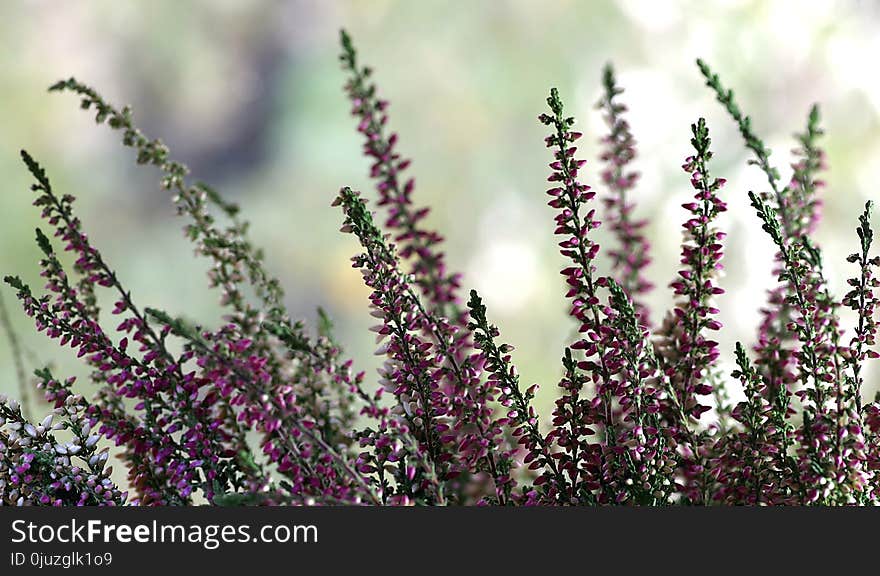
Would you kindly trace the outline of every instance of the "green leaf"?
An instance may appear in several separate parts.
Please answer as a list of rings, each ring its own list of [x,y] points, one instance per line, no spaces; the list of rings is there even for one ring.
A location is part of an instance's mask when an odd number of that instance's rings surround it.
[[[4,277],[4,282],[19,291],[29,291],[29,287],[17,276],[8,275]]]
[[[49,240],[41,230],[40,228],[36,228],[36,239],[37,243],[40,248],[48,257],[52,257],[54,253],[53,249]]]

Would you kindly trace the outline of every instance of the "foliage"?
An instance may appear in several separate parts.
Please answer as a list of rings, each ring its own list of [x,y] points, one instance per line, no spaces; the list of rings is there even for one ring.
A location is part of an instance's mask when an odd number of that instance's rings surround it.
[[[555,88],[539,121],[550,131],[544,142],[551,152],[548,196],[562,257],[568,311],[579,332],[562,351],[560,389],[550,421],[542,423],[532,403],[538,385],[522,386],[511,353],[477,291],[461,301],[462,276],[448,270],[441,235],[427,226],[428,208],[416,205],[414,180],[388,125],[388,106],[344,31],[341,60],[347,79],[345,86],[378,194],[381,224],[360,193],[344,186],[332,202],[342,210],[342,232],[354,235],[363,250],[351,259],[371,292],[368,303],[383,363],[374,384],[345,357],[333,336],[333,321],[321,310],[315,332],[287,315],[281,283],[267,271],[237,207],[190,175],[159,140],[150,140],[134,126],[130,109],[117,109],[76,78],[57,82],[50,90],[74,93],[99,122],[119,132],[139,163],[158,167],[198,254],[210,260],[209,287],[217,291],[226,313],[211,329],[139,304],[82,229],[73,196],[56,192],[45,169],[25,151],[21,152],[47,232],[37,228],[43,294],[13,275],[5,279],[40,332],[73,350],[91,367],[92,398],[74,392],[74,380],[58,380],[45,368],[36,377],[53,412],[35,425],[14,399],[0,398],[0,502],[16,505],[492,504],[496,505],[867,504],[880,500],[880,403],[862,401],[866,362],[875,358],[880,257],[872,255],[871,202],[858,219],[858,251],[847,260],[859,268],[843,298],[833,296],[824,273],[821,250],[810,237],[819,219],[818,173],[825,167],[818,106],[810,111],[788,185],[731,92],[702,60],[697,63],[709,86],[732,117],[770,189],[747,194],[762,228],[775,245],[777,286],[769,292],[752,355],[737,343],[735,372],[720,374],[716,297],[724,292],[720,276],[725,240],[722,217],[732,199],[721,193],[726,180],[711,175],[712,142],[702,117],[691,126],[693,152],[683,163],[694,198],[684,205],[680,269],[670,282],[675,304],[662,316],[647,309],[642,297],[653,288],[642,275],[651,261],[644,220],[635,218],[638,174],[629,167],[637,152],[613,67],[604,69],[602,108],[609,132],[601,137],[602,190],[593,190],[575,144],[581,137]],[[112,447],[128,473],[127,487],[115,486],[107,463]],[[604,255],[593,234],[604,219],[616,245]],[[848,341],[839,319],[842,306],[858,317]],[[109,314],[98,307],[97,290],[114,292],[116,301]],[[745,399],[732,407],[723,402],[737,386]],[[610,257],[610,276],[599,275],[597,261]],[[72,253],[73,265],[64,266],[62,253]]]

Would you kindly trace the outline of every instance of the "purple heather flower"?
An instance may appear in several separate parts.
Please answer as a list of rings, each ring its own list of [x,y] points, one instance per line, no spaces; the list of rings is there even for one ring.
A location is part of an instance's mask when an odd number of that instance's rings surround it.
[[[817,198],[817,191],[825,185],[816,175],[825,168],[824,151],[818,147],[818,139],[823,133],[819,126],[819,107],[814,105],[810,112],[805,132],[796,136],[801,145],[793,151],[797,159],[792,165],[793,174],[789,185],[778,193],[777,198],[783,218],[784,232],[790,239],[798,239],[813,232],[820,217],[821,200]],[[768,292],[767,304],[761,310],[761,318],[755,350],[757,354],[756,364],[770,381],[768,393],[772,395],[777,389],[787,394],[797,381],[796,355],[799,344],[787,327],[792,315],[791,288],[787,282],[782,282]],[[773,273],[777,276],[785,269],[781,254],[776,253]]]
[[[714,304],[716,297],[725,291],[716,282],[722,267],[722,241],[725,234],[715,227],[715,219],[728,208],[717,194],[726,180],[710,176],[707,165],[712,156],[709,146],[711,141],[703,118],[692,126],[694,155],[687,158],[682,167],[690,176],[690,183],[695,191],[694,200],[683,205],[689,215],[683,224],[684,238],[678,276],[670,285],[676,297],[675,305],[658,330],[657,351],[661,369],[671,389],[665,402],[671,420],[672,434],[682,444],[684,484],[684,493],[690,501],[706,503],[707,497],[708,472],[701,435],[693,433],[692,426],[709,408],[700,398],[712,394],[711,371],[720,354],[717,341],[712,339],[711,333],[720,329],[722,324],[714,317],[719,313]]]
[[[344,229],[357,235],[366,252],[353,258],[354,266],[361,269],[365,284],[374,290],[370,298],[373,316],[382,321],[372,329],[377,333],[378,353],[388,358],[380,373],[382,386],[398,399],[397,414],[406,419],[407,427],[419,440],[419,453],[414,456],[422,465],[423,475],[428,478],[437,473],[442,481],[452,480],[464,474],[486,473],[494,480],[496,497],[506,480],[499,469],[497,446],[501,429],[493,419],[493,412],[488,406],[494,397],[491,385],[483,384],[479,371],[481,358],[473,357],[460,362],[451,345],[454,329],[442,318],[438,319],[425,309],[401,272],[394,245],[387,245],[385,238],[375,226],[364,202],[351,189],[343,189],[336,203],[342,204],[346,217]],[[429,498],[437,498],[440,493],[429,494]],[[430,462],[432,469],[426,469],[425,462]],[[431,487],[426,483],[421,490]]]
[[[584,210],[596,194],[578,180],[578,171],[586,163],[574,157],[577,148],[573,144],[582,134],[571,130],[575,119],[563,116],[563,105],[556,89],[552,89],[547,101],[552,114],[540,114],[539,121],[554,131],[544,140],[548,148],[554,149],[554,160],[550,165],[552,171],[547,181],[557,184],[546,192],[552,197],[548,205],[557,210],[555,234],[562,237],[560,253],[572,263],[562,270],[568,289],[566,295],[571,301],[570,315],[578,322],[580,333],[585,335],[570,346],[563,360],[565,373],[559,385],[563,390],[553,413],[552,429],[547,436],[547,442],[558,448],[557,460],[559,468],[568,486],[558,497],[562,502],[573,503],[592,500],[592,491],[596,488],[599,464],[599,447],[587,439],[596,432],[589,426],[598,420],[609,432],[613,426],[611,399],[615,385],[612,369],[606,362],[609,358],[608,341],[609,331],[604,329],[602,320],[605,315],[600,304],[597,288],[607,285],[607,279],[595,277],[595,261],[600,246],[590,239],[589,232],[601,224],[595,218],[595,209]],[[588,381],[596,386],[596,402],[589,402],[580,395]],[[579,361],[572,355],[572,349],[582,352],[584,359]],[[610,432],[609,436],[614,443],[614,433]]]
[[[666,377],[670,379],[683,415],[697,419],[710,408],[700,402],[698,397],[711,394],[707,376],[719,355],[718,343],[709,336],[722,327],[715,317],[719,312],[714,305],[716,297],[725,292],[716,282],[722,267],[724,233],[714,226],[717,216],[727,210],[726,204],[718,196],[718,191],[725,183],[724,179],[710,177],[706,166],[712,155],[709,146],[708,130],[702,118],[697,124],[692,125],[696,154],[687,158],[682,168],[690,175],[690,182],[695,191],[694,201],[683,204],[690,217],[683,223],[684,236],[678,276],[670,285],[676,297],[676,303],[660,330],[663,341],[658,349],[664,368]]]
[[[452,319],[461,326],[467,325],[466,315],[459,308],[460,274],[448,273],[444,253],[437,249],[444,239],[435,231],[426,229],[423,222],[430,209],[413,206],[412,195],[415,185],[415,179],[402,176],[412,161],[403,158],[396,150],[398,139],[397,133],[386,133],[388,101],[380,98],[375,84],[370,81],[371,69],[358,64],[356,51],[347,33],[342,30],[341,37],[343,52],[340,58],[344,68],[350,75],[345,87],[352,104],[352,113],[358,120],[357,130],[364,136],[364,154],[373,162],[369,175],[375,180],[379,198],[378,205],[387,208],[386,229],[391,232],[402,260],[412,263],[411,271],[431,314]]]
[[[600,176],[608,191],[602,198],[605,209],[605,222],[614,234],[617,244],[609,253],[614,277],[623,288],[635,305],[641,324],[651,326],[648,311],[642,300],[643,296],[654,286],[644,277],[644,271],[650,263],[650,244],[642,232],[648,221],[634,219],[635,205],[629,196],[635,186],[640,174],[629,169],[629,165],[636,156],[636,143],[624,114],[628,108],[616,98],[624,91],[617,85],[613,67],[608,63],[603,72],[604,94],[597,106],[602,110],[609,132],[601,139],[602,151],[600,158],[606,164]]]

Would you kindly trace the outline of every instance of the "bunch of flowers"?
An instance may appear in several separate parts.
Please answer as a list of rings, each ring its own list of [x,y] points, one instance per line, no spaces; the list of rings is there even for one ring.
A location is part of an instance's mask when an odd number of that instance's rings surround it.
[[[539,121],[548,128],[549,201],[563,258],[564,297],[578,333],[563,350],[558,395],[550,419],[542,422],[534,403],[537,385],[522,385],[512,355],[477,291],[462,301],[462,275],[448,270],[441,234],[425,226],[429,209],[416,204],[415,181],[388,125],[388,107],[345,31],[341,37],[345,85],[377,192],[378,219],[361,193],[344,186],[332,202],[342,210],[342,232],[355,235],[363,250],[351,259],[371,292],[368,303],[383,365],[374,379],[356,370],[334,339],[331,321],[321,310],[316,331],[288,315],[280,282],[268,272],[237,209],[206,184],[196,182],[160,141],[149,139],[134,126],[130,108],[117,109],[75,78],[59,82],[50,90],[72,92],[134,151],[138,163],[158,167],[198,255],[210,260],[209,287],[217,292],[225,314],[210,328],[140,305],[81,227],[73,196],[56,192],[45,169],[25,151],[21,152],[47,232],[38,229],[42,292],[11,275],[4,278],[40,332],[75,351],[91,369],[88,393],[40,368],[35,377],[53,411],[37,424],[27,417],[20,401],[0,396],[0,503],[13,505],[472,504],[510,505],[865,504],[880,502],[880,403],[863,401],[866,362],[876,357],[879,257],[872,254],[871,202],[857,221],[858,251],[847,259],[857,269],[842,299],[832,294],[823,270],[822,251],[810,237],[820,217],[819,172],[825,167],[818,107],[810,111],[787,185],[770,161],[770,152],[717,75],[699,60],[706,82],[732,117],[770,189],[747,194],[761,227],[776,246],[776,286],[769,292],[754,346],[735,345],[736,370],[726,376],[719,367],[717,296],[723,293],[724,211],[747,195],[731,196],[711,170],[712,142],[702,117],[691,126],[693,151],[682,164],[694,197],[683,205],[680,268],[669,284],[675,303],[664,315],[648,310],[643,298],[652,287],[643,274],[651,261],[645,220],[637,217],[636,145],[612,66],[605,68],[600,103],[609,130],[599,137],[605,167],[593,178],[577,154],[578,133],[555,88]],[[593,232],[605,221],[616,244],[604,254]],[[111,453],[128,472],[124,487],[112,480]],[[858,322],[849,332],[840,323],[840,308],[852,309]],[[112,311],[98,308],[100,289],[116,295]],[[745,399],[732,406],[727,391],[737,386]],[[598,272],[601,259],[608,258],[608,276]],[[72,253],[72,266],[63,265],[61,252]]]

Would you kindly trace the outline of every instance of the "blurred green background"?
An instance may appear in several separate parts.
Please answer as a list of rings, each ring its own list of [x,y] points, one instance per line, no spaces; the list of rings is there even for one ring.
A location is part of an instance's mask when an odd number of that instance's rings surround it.
[[[667,285],[677,268],[683,200],[691,193],[680,163],[689,153],[689,123],[707,117],[716,150],[713,172],[730,180],[724,191],[731,208],[720,223],[729,233],[722,300],[724,370],[730,367],[734,340],[751,341],[770,276],[772,249],[748,207],[747,190],[767,187],[758,170],[749,166],[738,133],[704,86],[693,60],[702,56],[722,75],[776,153],[773,157],[787,179],[793,132],[801,130],[811,102],[822,102],[829,164],[825,217],[817,236],[827,251],[828,274],[838,295],[854,270],[842,260],[856,246],[855,220],[866,197],[877,197],[875,179],[880,172],[880,78],[874,71],[880,48],[880,7],[869,1],[510,1],[252,1],[51,2],[0,2],[0,157],[4,188],[0,197],[0,270],[37,284],[38,251],[32,237],[38,219],[18,150],[25,147],[45,165],[58,190],[75,194],[86,229],[139,302],[214,325],[218,317],[217,295],[205,293],[205,261],[194,256],[154,170],[135,167],[132,155],[107,128],[98,128],[70,95],[50,95],[44,89],[57,79],[73,75],[97,87],[113,102],[133,105],[137,124],[150,136],[160,136],[194,173],[243,206],[256,242],[266,249],[268,267],[283,279],[292,315],[314,319],[316,305],[324,306],[335,318],[340,340],[362,369],[375,368],[365,291],[348,260],[358,249],[351,237],[339,234],[340,212],[328,205],[342,184],[373,194],[338,67],[338,28],[347,27],[391,104],[391,121],[417,176],[417,201],[434,207],[429,222],[446,234],[449,264],[465,273],[465,286],[479,288],[506,340],[516,345],[515,358],[527,383],[541,382],[545,411],[556,392],[561,352],[570,335],[550,210],[544,196],[548,156],[542,141],[545,130],[536,120],[550,86],[557,85],[584,132],[585,182],[597,185],[597,141],[604,129],[596,103],[602,64],[615,62],[639,148],[638,215],[650,216],[655,259],[648,274],[657,286],[651,298],[656,321],[672,301]],[[58,375],[83,374],[74,357],[36,334],[4,285],[3,292],[19,337],[38,360],[56,362]],[[0,391],[16,394],[15,376],[4,335],[0,335]]]

